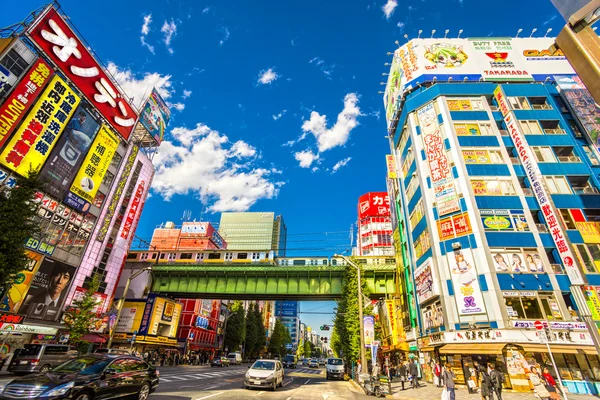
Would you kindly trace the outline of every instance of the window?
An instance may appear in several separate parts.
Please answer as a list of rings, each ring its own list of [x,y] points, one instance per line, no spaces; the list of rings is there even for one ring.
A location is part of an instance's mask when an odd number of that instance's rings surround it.
[[[123,157],[117,152],[115,152],[113,157],[111,161],[110,167],[118,168],[119,164],[120,164]]]
[[[571,214],[569,209],[559,209],[560,215],[562,219],[563,223],[567,230],[568,229],[577,229],[575,222]]]
[[[493,177],[488,178],[480,179],[471,179],[471,185],[475,196],[476,195],[490,195],[494,196],[507,195],[516,195],[516,192],[511,180]]]
[[[578,256],[579,260],[585,269],[589,273],[597,273],[600,269],[600,245],[596,244],[574,244],[574,247]]]
[[[47,346],[45,349],[44,353],[45,355],[56,354],[66,354],[68,350],[69,350],[67,346]]]
[[[582,147],[591,164],[594,165],[599,165],[599,161],[597,156],[594,150],[588,145],[582,146]]]
[[[532,109],[537,110],[550,110],[552,109],[551,105],[547,102],[546,97],[528,97],[528,100],[530,104]]]
[[[18,53],[18,52],[13,49],[11,49],[2,59],[0,62],[9,72],[17,77],[21,76],[25,70],[30,66]]]
[[[577,176],[567,176],[567,180],[573,189],[575,193],[580,194],[598,194],[598,189],[590,183],[588,176],[582,175]]]
[[[504,162],[500,150],[490,150],[477,148],[475,149],[463,149],[462,152],[463,158],[466,164],[503,164]]]
[[[221,254],[219,253],[210,253],[208,254],[208,258],[209,260],[213,260],[220,259],[221,258]]]
[[[103,185],[110,187],[114,179],[114,174],[108,171],[107,170],[103,179],[102,184]]]
[[[296,266],[302,266],[306,265],[306,260],[302,259],[297,259],[293,260],[293,265]]]
[[[403,177],[406,177],[407,174],[410,167],[410,166],[414,160],[414,152],[411,146],[408,151],[404,161],[403,162],[402,167]]]
[[[425,209],[423,204],[423,200],[422,199],[417,202],[417,203],[414,210],[413,211],[410,215],[409,219],[410,221],[411,230],[415,228],[419,222],[423,217],[425,213]]]
[[[397,148],[399,153],[402,154],[407,143],[409,137],[408,128],[405,127],[399,140]]]
[[[531,108],[528,101],[526,97],[520,96],[515,97],[513,96],[509,96],[511,97],[507,97],[511,107],[511,109],[516,110],[530,110]]]
[[[531,148],[538,162],[556,162],[556,158],[554,153],[551,147],[547,146],[532,146]]]
[[[238,253],[237,259],[246,259],[248,258],[248,254],[246,253]]]
[[[562,176],[544,176],[545,181],[549,191],[552,194],[571,194],[572,192],[566,177]]]
[[[181,253],[179,259],[184,260],[191,260],[192,258],[192,253]]]
[[[491,124],[487,123],[481,123],[464,122],[460,123],[454,123],[454,128],[457,136],[479,136],[494,135]]]
[[[504,296],[505,303],[508,314],[511,319],[527,319],[536,320],[540,319],[553,320],[561,320],[563,319],[559,304],[552,293],[521,292],[519,297],[511,292],[506,292]]]
[[[544,133],[549,134],[566,134],[566,132],[561,128],[558,120],[540,120],[539,122],[541,126]]]
[[[429,234],[428,230],[426,228],[422,234],[416,239],[414,243],[414,247],[415,255],[417,259],[421,257],[425,252],[430,249],[431,245]]]
[[[543,134],[542,130],[537,120],[520,120],[519,123],[524,134]]]
[[[418,181],[415,173],[411,178],[406,188],[406,195],[408,199],[411,199],[415,193],[419,185],[418,186]]]

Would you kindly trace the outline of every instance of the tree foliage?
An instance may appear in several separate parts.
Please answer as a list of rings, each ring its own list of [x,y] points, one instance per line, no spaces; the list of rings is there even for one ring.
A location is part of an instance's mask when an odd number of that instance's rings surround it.
[[[282,324],[280,320],[276,320],[272,335],[270,339],[268,348],[269,352],[273,355],[278,355],[282,356],[287,354],[288,350],[286,349],[286,345],[292,342],[291,336],[287,328]]]
[[[93,296],[97,292],[101,282],[100,276],[94,273],[82,297],[73,301],[70,307],[67,308],[64,314],[64,319],[65,323],[69,329],[69,342],[82,352],[87,352],[90,343],[82,339],[87,334],[88,334],[102,316],[92,312],[97,305],[98,299]]]
[[[245,338],[246,325],[245,320],[245,313],[242,301],[235,301],[231,309],[232,315],[228,318],[225,334],[224,346],[230,351],[238,351],[240,345],[244,342]]]
[[[256,320],[256,315],[254,312],[254,305],[250,304],[247,311],[246,316],[245,354],[249,358],[256,358],[256,350],[259,339],[256,330],[257,321]]]
[[[296,355],[299,359],[304,357],[304,350],[305,352],[304,344],[304,340],[302,339],[300,339],[296,353]]]
[[[332,331],[330,342],[330,346],[334,356],[340,359],[343,353],[342,350],[342,343],[341,343],[339,335],[335,326],[334,327]]]
[[[266,332],[264,324],[264,319],[262,311],[261,311],[258,303],[254,303],[254,307],[253,311],[255,324],[254,329],[256,333],[256,339],[253,350],[253,354],[258,357],[262,352],[266,343]]]
[[[308,358],[312,357],[312,351],[314,346],[313,346],[312,342],[308,341],[307,340],[304,344],[304,353],[306,358]]]
[[[16,275],[28,266],[29,260],[23,246],[28,239],[34,236],[38,231],[38,224],[34,220],[37,208],[33,201],[35,193],[40,189],[37,171],[31,170],[27,177],[17,177],[17,184],[12,190],[0,191],[0,288],[12,283]]]

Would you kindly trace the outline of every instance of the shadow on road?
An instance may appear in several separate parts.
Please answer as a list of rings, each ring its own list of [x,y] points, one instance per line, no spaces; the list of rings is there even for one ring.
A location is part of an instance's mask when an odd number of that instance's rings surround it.
[[[155,394],[157,393],[150,395],[149,399],[154,400],[190,400],[194,397],[186,396],[174,396],[170,394]]]

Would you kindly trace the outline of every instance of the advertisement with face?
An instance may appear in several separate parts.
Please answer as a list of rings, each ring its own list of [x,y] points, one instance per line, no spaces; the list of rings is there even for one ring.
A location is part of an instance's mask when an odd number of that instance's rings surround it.
[[[540,273],[544,272],[544,265],[539,253],[532,251],[528,251],[524,253],[519,252],[493,251],[492,255],[495,271],[499,273],[505,272],[512,273]]]
[[[39,267],[43,256],[38,253],[26,251],[28,262],[27,268],[21,271],[16,275],[12,285],[4,295],[0,303],[0,312],[17,313],[26,296],[26,294]]]
[[[460,316],[479,314],[485,313],[483,298],[479,282],[475,263],[470,249],[462,249],[451,252],[447,254],[458,310]]]
[[[154,89],[147,101],[140,116],[140,122],[156,140],[159,145],[162,140],[171,115],[170,110],[158,92]]]
[[[444,325],[444,319],[441,302],[436,300],[435,302],[426,306],[421,308],[423,321],[422,322],[425,329],[428,329],[440,327]]]
[[[79,168],[97,133],[100,125],[88,110],[88,104],[80,104],[67,126],[63,134],[58,141],[49,158],[40,173],[40,178],[44,185],[44,191],[48,194],[62,199],[69,188],[75,173]]]
[[[429,258],[425,263],[415,270],[414,275],[415,284],[417,293],[418,302],[421,304],[433,297],[439,295],[439,293],[436,282],[434,271],[431,260]]]
[[[42,263],[32,282],[26,298],[19,313],[33,319],[41,319],[49,321],[55,321],[59,315],[66,297],[69,285],[74,275],[76,268],[72,266],[47,258],[45,258]]]

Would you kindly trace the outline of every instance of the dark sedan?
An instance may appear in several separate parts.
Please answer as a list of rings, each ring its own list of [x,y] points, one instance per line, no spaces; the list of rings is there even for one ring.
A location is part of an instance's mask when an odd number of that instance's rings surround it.
[[[230,366],[230,362],[228,358],[226,357],[214,357],[211,361],[211,367],[216,367],[214,366],[221,367],[225,366],[229,367]]]
[[[0,389],[0,399],[38,398],[47,400],[62,399],[88,400],[95,399],[107,399],[133,397],[139,400],[146,400],[150,394],[156,390],[159,380],[159,373],[155,368],[138,358],[130,356],[118,356],[103,354],[88,354],[70,360],[54,368],[49,372],[30,375],[13,380]]]

